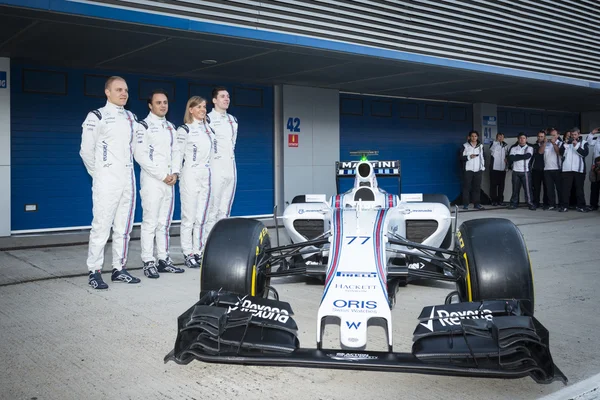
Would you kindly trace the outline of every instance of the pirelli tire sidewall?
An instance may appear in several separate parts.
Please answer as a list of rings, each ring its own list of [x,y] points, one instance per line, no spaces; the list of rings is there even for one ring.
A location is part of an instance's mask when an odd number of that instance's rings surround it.
[[[526,310],[533,315],[534,309],[534,291],[533,278],[528,250],[522,234],[516,225],[509,220],[498,218],[485,218],[463,222],[456,232],[456,246],[459,252],[460,260],[466,271],[465,275],[456,283],[461,301],[474,301],[500,299],[522,299],[530,301],[530,309]]]
[[[227,218],[217,222],[210,233],[206,243],[200,273],[200,296],[211,290],[219,290],[237,293],[243,295],[264,296],[266,287],[269,283],[264,273],[271,268],[269,264],[261,266],[268,256],[264,251],[270,247],[270,239],[268,231],[262,222],[253,219],[235,218]]]

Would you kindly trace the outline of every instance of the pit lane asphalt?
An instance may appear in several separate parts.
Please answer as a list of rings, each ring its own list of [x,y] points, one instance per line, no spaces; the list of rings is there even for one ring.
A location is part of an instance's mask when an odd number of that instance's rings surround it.
[[[229,399],[344,399],[357,398],[450,399],[478,398],[493,399],[535,399],[560,391],[563,383],[539,385],[530,378],[508,380],[397,373],[223,365],[194,362],[186,366],[163,362],[164,356],[172,349],[176,335],[176,318],[197,300],[199,287],[198,270],[188,270],[182,275],[163,275],[157,280],[142,279],[139,285],[111,284],[108,271],[104,276],[110,287],[107,291],[93,291],[87,284],[85,273],[86,245],[64,246],[69,242],[77,243],[81,235],[77,237],[60,237],[61,246],[0,251],[0,399]],[[468,219],[491,217],[509,218],[518,225],[525,237],[532,259],[536,299],[536,316],[549,331],[553,359],[574,385],[600,373],[600,359],[597,355],[600,347],[600,297],[598,288],[600,263],[600,212],[587,213],[499,209],[459,213],[459,223]],[[441,304],[453,286],[437,282],[422,282],[399,289],[397,305],[393,311],[395,351],[410,351],[413,330],[423,306]],[[304,347],[314,347],[316,313],[323,286],[297,277],[272,280],[282,300],[291,302],[299,328],[300,343]],[[383,329],[374,327],[370,329],[370,350],[384,350]],[[130,255],[130,268],[139,264],[139,241],[133,240]],[[326,346],[334,347],[337,336],[332,326],[326,333]],[[47,245],[49,236],[39,236],[34,242]],[[110,259],[109,245],[106,251],[107,266]],[[27,240],[18,239],[14,249]],[[6,239],[0,246],[12,247]],[[176,236],[171,243],[178,246],[179,240]],[[182,257],[173,257],[181,264]],[[141,277],[141,270],[133,272]]]

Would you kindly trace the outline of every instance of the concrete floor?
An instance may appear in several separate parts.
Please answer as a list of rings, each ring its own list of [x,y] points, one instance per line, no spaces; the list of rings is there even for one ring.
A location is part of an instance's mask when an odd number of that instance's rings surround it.
[[[234,366],[193,362],[186,366],[163,362],[164,356],[172,349],[176,335],[176,318],[198,299],[199,270],[188,270],[182,275],[164,275],[158,280],[143,279],[140,285],[111,284],[108,291],[95,291],[87,286],[85,262],[87,245],[65,245],[85,241],[85,233],[62,238],[38,236],[37,244],[61,244],[57,247],[25,248],[36,244],[31,238],[13,238],[0,244],[5,250],[0,252],[0,399],[230,399],[340,399],[357,398],[450,399],[478,398],[493,399],[533,399],[556,393],[564,387],[559,382],[541,386],[529,378],[514,380],[460,378],[429,375],[316,369]],[[598,288],[600,264],[600,212],[586,213],[499,209],[460,213],[459,220],[488,217],[503,217],[513,220],[524,234],[532,258],[536,295],[536,316],[550,331],[551,351],[555,362],[568,377],[570,386],[600,373],[600,337],[597,333],[600,326],[600,297]],[[425,282],[399,289],[397,307],[393,310],[395,351],[410,351],[412,334],[422,307],[441,303],[453,286],[445,283]],[[299,329],[302,347],[314,347],[316,314],[322,286],[314,282],[288,277],[272,281],[282,299],[291,303]],[[133,239],[130,255],[130,269],[138,276],[142,276],[139,266],[139,241]],[[373,344],[369,349],[378,350],[384,334],[373,330]],[[334,332],[326,331],[326,344],[333,346],[337,338]],[[182,257],[175,256],[175,262],[182,263]]]

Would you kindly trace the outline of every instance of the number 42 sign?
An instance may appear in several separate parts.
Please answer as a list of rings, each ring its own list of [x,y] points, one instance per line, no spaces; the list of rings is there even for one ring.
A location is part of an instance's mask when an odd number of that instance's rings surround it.
[[[298,141],[299,137],[299,136],[296,132],[300,133],[300,118],[295,118],[289,117],[287,123],[287,130],[290,132],[295,132],[293,133],[288,134],[288,147],[298,147],[299,143]]]

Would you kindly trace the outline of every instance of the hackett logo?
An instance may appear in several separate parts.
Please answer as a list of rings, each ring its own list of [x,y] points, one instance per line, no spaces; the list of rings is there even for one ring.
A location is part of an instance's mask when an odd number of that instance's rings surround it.
[[[7,88],[7,73],[4,71],[0,71],[0,88]]]

